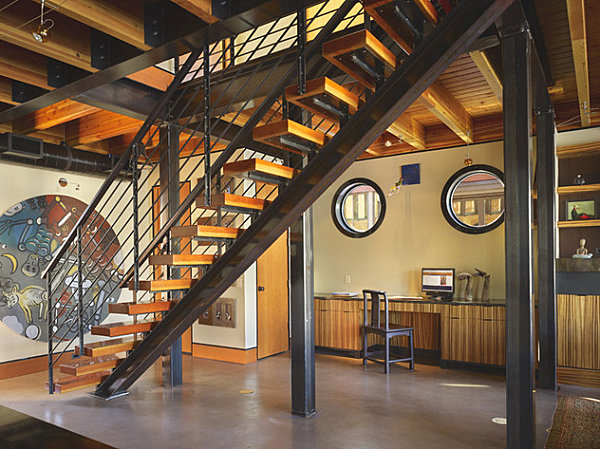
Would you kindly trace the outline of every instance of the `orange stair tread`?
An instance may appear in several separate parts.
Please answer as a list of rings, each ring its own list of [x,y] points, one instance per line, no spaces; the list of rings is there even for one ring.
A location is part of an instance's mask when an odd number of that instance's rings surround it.
[[[139,281],[139,291],[158,291],[181,290],[187,289],[191,288],[198,279],[165,279],[163,280],[143,280]],[[133,280],[128,283],[128,290],[134,290],[134,282]]]
[[[204,198],[197,198],[197,207],[214,209],[218,207],[225,206],[244,208],[258,210],[263,210],[268,206],[269,202],[263,199],[250,197],[228,193],[214,193],[211,198],[211,206],[204,206]]]
[[[104,379],[110,375],[111,371],[108,370],[86,374],[79,376],[68,376],[57,379],[54,383],[55,390],[60,393],[64,393],[91,386],[100,384]]]
[[[90,357],[97,357],[114,354],[131,350],[140,342],[131,339],[116,338],[118,339],[107,340],[84,344],[84,355]],[[76,347],[77,351],[80,348]]]
[[[79,359],[75,359],[69,362],[60,365],[60,371],[63,373],[77,376],[114,368],[119,362],[119,357],[112,355],[105,356],[92,358],[93,357],[83,357]]]
[[[160,321],[153,321],[141,321],[137,323],[125,323],[121,322],[104,324],[105,325],[92,326],[91,331],[92,335],[117,336],[149,331]]]
[[[244,174],[250,172],[258,172],[264,174],[280,177],[284,179],[291,179],[297,175],[299,171],[290,167],[285,166],[260,159],[247,159],[224,164],[223,167],[223,174],[232,176]]]
[[[186,226],[176,226],[171,229],[171,237],[191,237],[195,236],[199,237],[216,238],[237,238],[240,232],[240,229],[227,227],[204,225],[190,225]]]
[[[255,127],[253,131],[253,140],[275,145],[281,147],[285,147],[273,139],[284,136],[292,136],[302,141],[321,146],[325,144],[327,137],[323,132],[310,128],[290,119]],[[290,149],[286,147],[285,149]]]
[[[167,301],[155,301],[157,302],[141,303],[135,303],[131,302],[125,303],[119,303],[109,304],[109,313],[133,315],[151,313],[155,313],[167,311],[173,307],[174,303]]]
[[[216,257],[215,255],[201,254],[166,254],[162,255],[154,255],[149,257],[149,265],[189,266],[192,265],[208,265],[214,263]]]

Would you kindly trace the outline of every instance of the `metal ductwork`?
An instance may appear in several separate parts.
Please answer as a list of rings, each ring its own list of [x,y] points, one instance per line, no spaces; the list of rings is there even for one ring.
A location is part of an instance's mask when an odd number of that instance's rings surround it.
[[[11,133],[0,134],[0,161],[9,161],[39,167],[84,173],[103,173],[113,170],[113,156],[89,152],[76,149],[69,146],[64,142],[59,145],[43,142],[42,140],[26,136],[22,136]]]

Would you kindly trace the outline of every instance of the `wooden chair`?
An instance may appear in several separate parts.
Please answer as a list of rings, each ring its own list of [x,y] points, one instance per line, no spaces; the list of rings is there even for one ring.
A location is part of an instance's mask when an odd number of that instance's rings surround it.
[[[391,363],[404,362],[408,361],[410,371],[414,370],[414,355],[413,328],[389,323],[389,307],[388,298],[386,292],[373,290],[363,290],[364,308],[363,341],[363,365],[367,365],[367,359],[384,365],[384,370],[385,374],[389,374],[389,367]],[[390,353],[390,339],[396,336],[408,336],[409,340],[410,357],[398,358],[392,359]],[[368,343],[368,334],[372,334],[383,336],[385,342],[383,355],[380,351],[373,351],[369,352]],[[368,315],[368,303],[371,302],[371,318],[369,324]],[[384,305],[384,319],[382,320],[381,305],[383,301]]]

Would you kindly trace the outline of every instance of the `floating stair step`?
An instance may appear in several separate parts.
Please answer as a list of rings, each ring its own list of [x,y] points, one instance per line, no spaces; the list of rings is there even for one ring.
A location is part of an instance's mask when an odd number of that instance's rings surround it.
[[[298,94],[298,85],[293,85],[286,88],[285,93],[286,100],[317,115],[330,120],[337,121],[345,115],[354,114],[360,105],[360,100],[358,96],[339,84],[327,77],[320,78],[311,80],[306,83],[306,94]]]
[[[182,290],[186,290],[192,287],[196,280],[197,279],[164,279],[162,280],[143,280],[139,282],[139,287],[138,291],[158,292]],[[128,284],[128,289],[134,291],[134,282],[132,279]]]
[[[228,193],[216,193],[211,196],[211,206],[206,206],[204,203],[204,198],[197,198],[196,205],[199,208],[213,209],[220,208],[225,211],[246,213],[249,212],[255,212],[264,210],[270,204],[266,200]]]
[[[389,50],[367,30],[361,30],[325,43],[322,48],[323,57],[369,89],[375,91],[379,76],[385,76],[395,70],[397,63],[395,55]]]
[[[279,148],[284,150],[298,154],[304,154],[309,153],[323,146],[327,140],[325,133],[310,128],[290,119],[259,126],[254,128],[253,133],[253,139]]]
[[[156,301],[158,302],[142,303],[134,303],[130,302],[124,303],[117,303],[109,304],[109,313],[133,315],[164,312],[169,310],[176,304],[169,301]]]
[[[284,181],[292,179],[300,172],[296,169],[260,159],[249,159],[223,164],[223,174],[226,176],[234,176],[272,184],[280,184]]]
[[[414,46],[414,34],[406,20],[407,16],[402,11],[395,0],[362,0],[363,6],[368,15],[374,19],[379,26],[408,54],[412,53]]]
[[[187,226],[176,226],[171,229],[171,237],[191,237],[203,239],[236,239],[240,234],[241,230],[237,228],[216,226],[198,225],[191,225]]]
[[[140,342],[132,339],[114,339],[112,340],[108,340],[90,343],[85,344],[83,354],[88,357],[99,357],[123,352],[132,350]],[[76,352],[80,349],[77,345]]]
[[[202,254],[167,254],[163,255],[154,255],[149,257],[149,265],[164,265],[180,267],[190,267],[210,265],[216,260],[216,255]]]
[[[137,323],[112,323],[94,326],[92,326],[91,333],[93,335],[99,335],[111,337],[133,334],[141,332],[147,332],[153,329],[157,325],[159,321],[153,321],[141,321]]]
[[[71,360],[67,363],[60,364],[60,372],[66,374],[73,376],[78,376],[112,369],[116,367],[121,359],[115,355],[106,355],[108,356],[96,357],[86,357],[84,356],[80,358]]]
[[[68,376],[57,379],[54,384],[55,391],[59,393],[64,393],[92,386],[98,385],[111,374],[110,369],[98,372],[79,376]],[[47,382],[45,386],[48,386]]]

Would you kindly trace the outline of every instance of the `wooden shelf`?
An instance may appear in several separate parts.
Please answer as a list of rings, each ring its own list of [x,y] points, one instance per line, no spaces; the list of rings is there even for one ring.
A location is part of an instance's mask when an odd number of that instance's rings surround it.
[[[565,228],[569,228],[592,227],[600,227],[600,219],[592,219],[588,220],[581,220],[563,221],[559,221],[557,224],[558,228],[564,229]]]
[[[360,66],[365,64],[375,70],[376,65],[380,64],[389,72],[395,70],[397,62],[395,55],[367,30],[361,30],[356,32],[328,42],[324,43],[322,49],[323,57],[346,73],[351,76],[368,89],[375,91],[376,84],[376,80],[371,73]],[[356,62],[357,57],[360,62]]]
[[[254,128],[253,133],[253,139],[284,150],[301,155],[315,150],[323,146],[327,140],[326,135],[322,132],[312,129],[290,119],[272,123]]]
[[[570,146],[560,147],[556,149],[557,158],[561,159],[586,156],[597,154],[600,154],[600,143],[592,143],[590,144],[576,145]]]
[[[600,192],[600,184],[586,184],[582,185],[562,186],[557,188],[557,194],[573,194],[577,193],[596,192]]]
[[[329,120],[336,121],[340,120],[340,114],[334,111],[339,111],[346,114],[353,114],[358,108],[360,104],[360,100],[358,96],[329,78],[325,77],[311,80],[306,83],[306,94],[298,94],[298,84],[286,87],[285,96],[288,101]]]

